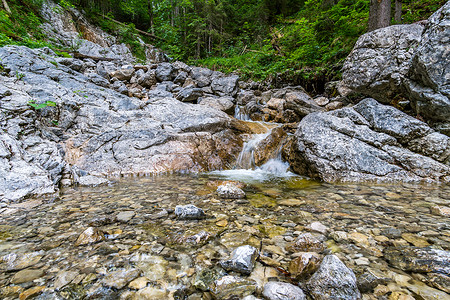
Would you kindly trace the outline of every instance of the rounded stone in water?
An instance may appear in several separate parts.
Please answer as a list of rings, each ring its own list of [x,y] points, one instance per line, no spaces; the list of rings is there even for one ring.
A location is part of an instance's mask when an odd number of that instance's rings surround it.
[[[176,206],[175,210],[175,214],[179,220],[187,220],[202,219],[206,217],[205,213],[204,212],[201,208],[199,208],[194,205],[189,204],[189,205],[182,206],[180,205]]]

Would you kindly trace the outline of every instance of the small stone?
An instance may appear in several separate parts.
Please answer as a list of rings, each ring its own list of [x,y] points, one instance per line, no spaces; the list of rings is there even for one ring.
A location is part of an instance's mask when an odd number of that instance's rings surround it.
[[[137,269],[120,269],[113,272],[107,274],[101,281],[101,283],[105,286],[120,289],[127,285],[128,283],[140,275],[141,271]]]
[[[120,212],[117,216],[117,220],[120,222],[126,223],[132,219],[135,215],[135,212],[133,211],[122,211],[124,212]]]
[[[104,236],[103,232],[102,232],[96,228],[92,227],[89,227],[84,231],[80,235],[75,243],[75,246],[77,246],[89,244],[94,243],[105,240],[105,236]]]
[[[21,254],[11,253],[2,257],[0,261],[2,261],[6,263],[6,269],[9,271],[20,270],[32,266],[36,264],[40,261],[42,257],[44,252],[42,251],[38,251],[40,252],[34,252]]]
[[[54,282],[54,289],[58,290],[70,283],[73,281],[78,274],[77,272],[73,271],[59,271]]]
[[[374,288],[381,284],[385,284],[386,283],[388,279],[382,276],[380,276],[371,270],[368,269],[368,270],[359,276],[357,280],[358,287],[361,292],[364,293],[373,292]]]
[[[228,183],[230,182],[218,186],[217,191],[218,196],[224,199],[240,199],[245,198],[245,192],[241,189],[232,183]]]
[[[291,275],[299,279],[315,272],[319,266],[321,259],[320,255],[314,252],[301,252],[298,257],[297,257],[290,262],[288,269]]]
[[[330,236],[332,239],[338,243],[346,242],[348,240],[348,236],[346,232],[342,231],[335,231],[330,234]]]
[[[363,257],[361,257],[355,260],[356,265],[362,266],[363,265],[369,265],[370,263],[370,262],[367,258]]]
[[[449,217],[450,215],[450,207],[440,206],[435,206],[431,207],[431,213],[442,216]]]
[[[256,248],[248,245],[246,245],[237,248],[233,251],[229,260],[221,261],[221,265],[225,270],[231,270],[242,273],[247,275],[251,273],[254,267],[255,262],[259,252]]]
[[[330,102],[328,98],[326,97],[321,96],[321,97],[314,98],[314,100],[317,104],[317,105],[321,106],[325,106],[326,105]]]
[[[19,295],[23,290],[23,288],[19,286],[5,286],[0,289],[0,296],[5,297],[3,298],[12,297],[17,298]]]
[[[46,273],[42,270],[38,269],[37,270],[31,269],[25,269],[16,273],[11,280],[11,283],[16,284],[24,283],[32,281],[35,279],[42,277]]]
[[[280,205],[289,206],[300,206],[306,203],[306,201],[297,199],[283,199],[285,200],[281,200],[277,203]]]
[[[369,247],[370,246],[369,241],[367,236],[358,232],[352,232],[348,234],[348,238],[354,243],[359,246],[365,247]]]
[[[305,228],[312,230],[313,231],[315,231],[324,234],[326,234],[328,230],[328,227],[319,222],[314,222],[312,223]]]
[[[179,220],[189,220],[202,219],[206,217],[205,213],[202,209],[190,204],[190,205],[181,206],[181,205],[176,206],[175,210],[175,214]]]
[[[154,287],[146,287],[136,292],[136,297],[134,298],[139,299],[154,300],[167,299],[167,291],[163,289],[159,289]]]
[[[426,247],[430,245],[427,240],[416,235],[411,233],[406,233],[402,234],[402,236],[403,239],[417,247]]]
[[[344,263],[335,255],[327,255],[323,260],[319,268],[306,283],[306,285],[310,293],[315,300],[330,299],[360,299],[361,297],[360,293],[357,287],[357,283],[356,278],[352,270],[346,267]]]
[[[249,280],[234,276],[230,276],[228,275],[214,281],[210,287],[210,291],[216,299],[230,299],[237,298],[239,299],[252,294],[256,291],[257,286],[255,281]]]
[[[292,284],[283,282],[269,282],[264,285],[263,294],[264,297],[269,300],[302,300],[307,299],[301,288]]]
[[[225,219],[221,220],[220,220],[216,222],[216,225],[220,227],[226,227],[228,225],[228,221]]]
[[[28,289],[21,293],[20,292],[19,299],[21,300],[25,300],[33,297],[41,293],[45,288],[45,286],[37,286]]]
[[[295,242],[291,243],[292,244],[287,245],[286,250],[292,252],[319,252],[323,251],[325,247],[324,243],[322,239],[309,233],[305,233],[298,236]]]

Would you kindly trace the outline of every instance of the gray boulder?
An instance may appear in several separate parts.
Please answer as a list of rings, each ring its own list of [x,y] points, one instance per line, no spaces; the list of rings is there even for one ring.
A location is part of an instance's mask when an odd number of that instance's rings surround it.
[[[256,259],[259,253],[259,251],[254,247],[247,245],[236,248],[231,254],[230,259],[221,261],[220,263],[222,267],[226,270],[231,271],[235,271],[240,273],[249,275],[252,271],[254,267]]]
[[[109,74],[111,78],[116,78],[121,81],[129,81],[134,73],[135,71],[134,67],[131,65],[125,65],[120,68],[120,69],[113,72]]]
[[[285,157],[289,160],[294,171],[298,173],[321,179],[328,182],[372,180],[379,181],[425,181],[432,182],[441,181],[448,182],[450,177],[448,144],[450,140],[447,136],[437,133],[426,124],[392,107],[383,105],[372,99],[366,99],[351,108],[346,108],[324,113],[314,113],[307,116],[300,122],[291,148],[285,151]]]
[[[344,64],[343,69],[342,81],[337,89],[345,95],[352,91],[364,94],[386,104],[391,103],[394,97],[403,93],[403,84],[411,65],[411,62],[416,49],[420,43],[424,26],[419,24],[413,24],[409,25],[396,25],[376,30],[362,35],[358,40],[354,48],[347,58]]]
[[[220,197],[226,199],[238,199],[245,198],[245,192],[234,184],[232,183],[226,183],[219,186],[218,187],[216,191],[219,196]]]
[[[292,284],[283,282],[269,282],[264,285],[263,291],[263,295],[265,299],[272,300],[302,300],[307,299],[301,288]]]
[[[198,67],[194,67],[191,71],[191,77],[199,88],[205,87],[211,84],[211,77],[213,73],[213,71],[209,69],[205,68]]]
[[[206,217],[205,213],[202,209],[190,204],[190,205],[181,206],[181,205],[176,206],[175,210],[175,214],[179,220],[189,220],[202,219]]]
[[[187,86],[189,87],[182,88],[178,93],[176,97],[179,100],[185,102],[196,102],[198,98],[202,96],[204,94],[203,93],[202,89],[193,87],[194,86]]]
[[[156,78],[160,81],[170,81],[174,79],[175,77],[175,70],[171,63],[160,63],[156,69],[156,74],[155,72]]]
[[[78,73],[62,64],[54,65],[55,56],[49,51],[16,46],[0,47],[0,59],[8,75],[0,75],[0,85],[2,94],[0,114],[10,116],[0,122],[0,129],[7,135],[2,135],[2,157],[0,187],[1,198],[15,200],[31,195],[38,195],[55,192],[62,177],[66,184],[77,182],[77,177],[83,184],[91,176],[104,177],[122,174],[146,174],[173,171],[206,171],[225,168],[235,160],[241,150],[242,140],[233,130],[235,121],[225,113],[205,106],[180,102],[172,97],[170,90],[176,91],[180,87],[168,82],[149,92],[148,102],[127,96],[129,91],[123,82],[114,77],[112,89],[97,84],[104,85],[104,81],[95,76]],[[31,98],[36,105],[50,101],[51,106],[35,109],[28,104]],[[130,86],[130,91],[137,95],[145,91],[136,83]],[[16,71],[24,75],[20,82],[16,83]],[[104,65],[104,73],[114,65]],[[77,176],[73,169],[82,170]]]
[[[358,289],[355,275],[351,269],[347,268],[343,262],[335,255],[326,255],[319,268],[306,283],[307,288],[309,292],[315,300],[330,299],[360,299],[361,295]]]
[[[225,112],[230,115],[234,114],[235,107],[233,102],[233,98],[229,97],[221,97],[217,98],[213,97],[207,97],[199,99],[198,104],[203,105],[217,109]]]
[[[211,83],[211,88],[214,93],[219,96],[235,96],[237,92],[238,88],[238,84],[239,76],[235,75],[231,75],[233,76],[221,77],[215,78]]]
[[[444,6],[429,18],[419,46],[415,52],[409,72],[409,80],[405,81],[411,103],[416,112],[428,120],[436,122],[450,123],[450,65],[448,62],[450,59],[449,49],[450,29],[450,2],[447,2]]]

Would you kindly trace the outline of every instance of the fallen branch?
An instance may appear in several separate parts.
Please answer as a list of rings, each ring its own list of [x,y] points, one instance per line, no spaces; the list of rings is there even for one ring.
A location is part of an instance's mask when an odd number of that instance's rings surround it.
[[[140,30],[135,28],[136,31],[141,34],[152,38],[154,39],[158,39],[164,41],[166,40],[162,38],[154,35],[150,33]],[[104,15],[98,14],[100,16],[113,22],[123,26],[127,26],[127,25],[123,23],[109,17]]]

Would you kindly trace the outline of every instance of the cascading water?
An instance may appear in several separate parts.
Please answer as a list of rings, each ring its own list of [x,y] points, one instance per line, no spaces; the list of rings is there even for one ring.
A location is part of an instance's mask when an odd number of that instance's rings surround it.
[[[272,131],[275,127],[271,128],[264,123],[258,122],[262,125],[267,128],[267,132],[259,134],[254,134],[252,138],[245,143],[241,152],[239,155],[235,166],[232,170],[216,171],[210,173],[223,176],[229,179],[249,182],[260,181],[267,181],[292,177],[297,175],[289,171],[289,164],[282,160],[281,154],[282,144],[278,145],[277,149],[270,154],[270,159],[262,165],[258,166],[255,163],[255,152],[263,141],[271,135]],[[240,117],[245,117],[245,115],[241,113]]]

